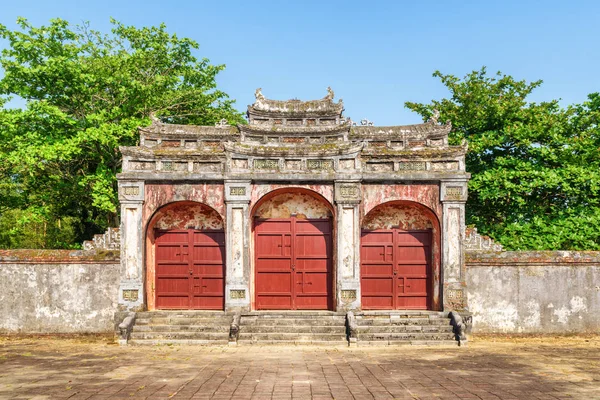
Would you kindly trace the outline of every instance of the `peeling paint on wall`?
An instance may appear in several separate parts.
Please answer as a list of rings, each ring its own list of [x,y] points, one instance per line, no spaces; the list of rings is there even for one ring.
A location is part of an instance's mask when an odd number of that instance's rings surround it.
[[[177,203],[171,206],[167,206],[165,210],[159,210],[155,218],[154,228],[165,230],[170,229],[186,229],[209,230],[223,230],[223,221],[218,213],[214,210],[206,206],[199,204],[192,204],[185,202],[183,203]]]
[[[250,207],[252,208],[266,195],[278,189],[285,189],[289,193],[290,193],[297,189],[304,189],[316,193],[320,195],[331,204],[333,204],[334,189],[332,185],[323,185],[319,184],[313,185],[293,185],[295,186],[276,184],[255,184],[251,186],[251,198]]]
[[[391,185],[377,184],[363,184],[362,188],[363,194],[362,210],[364,215],[368,214],[372,209],[386,202],[403,200],[410,201],[422,204],[433,211],[439,220],[442,214],[441,204],[439,198],[439,186],[435,185],[403,185],[395,184]]]
[[[147,184],[145,187],[145,202],[143,206],[143,219],[144,227],[146,227],[150,219],[158,209],[168,204],[184,201],[193,202],[204,204],[217,211],[224,221],[225,217],[224,184]]]
[[[414,206],[403,204],[384,204],[372,210],[365,217],[363,221],[363,228],[370,230],[399,228],[405,230],[420,230],[433,229],[433,224],[430,218],[422,212],[422,210]]]
[[[282,193],[269,199],[259,206],[254,215],[260,218],[289,218],[294,214],[297,218],[316,219],[322,219],[331,217],[331,211],[321,200],[304,193]]]

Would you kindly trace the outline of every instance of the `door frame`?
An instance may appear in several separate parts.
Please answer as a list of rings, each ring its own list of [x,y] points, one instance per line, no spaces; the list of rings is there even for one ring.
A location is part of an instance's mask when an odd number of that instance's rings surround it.
[[[360,262],[361,305],[362,309],[371,310],[432,310],[434,285],[433,286],[434,277],[433,256],[434,234],[433,229],[421,230],[405,230],[393,227],[389,229],[377,229],[371,230],[365,229],[361,229],[361,235],[360,248],[362,253],[363,243],[363,234],[370,233],[392,233],[392,258],[391,262],[392,266],[392,290],[393,306],[390,308],[379,308],[365,307],[362,301],[364,294],[362,283],[364,273],[362,256]],[[427,233],[429,237],[429,244],[425,246],[429,248],[425,255],[426,257],[426,308],[402,308],[398,307],[398,297],[413,297],[411,296],[399,296],[397,292],[398,288],[397,282],[399,278],[397,269],[398,265],[397,253],[400,246],[398,245],[397,238],[399,232],[410,233],[410,232],[423,233]],[[387,254],[387,248],[384,252]]]
[[[253,259],[254,263],[253,268],[253,279],[254,283],[253,304],[255,310],[312,310],[309,308],[298,308],[296,304],[297,297],[303,297],[297,295],[296,288],[297,284],[296,279],[296,268],[295,270],[296,259],[295,238],[297,237],[296,232],[296,223],[299,221],[327,221],[329,225],[328,242],[326,248],[328,248],[331,254],[327,259],[327,284],[328,288],[327,299],[327,307],[324,309],[312,309],[315,310],[334,310],[335,306],[334,261],[334,223],[333,216],[325,219],[298,219],[294,214],[289,218],[268,218],[264,219],[253,217],[253,250],[254,254]],[[258,279],[258,272],[256,267],[258,263],[258,255],[256,250],[257,238],[259,233],[256,229],[257,222],[263,221],[291,221],[290,236],[290,252],[291,276],[290,282],[291,288],[291,308],[258,308],[258,292],[256,288]]]
[[[187,232],[188,266],[189,275],[188,276],[188,306],[184,308],[174,307],[158,307],[158,290],[154,290],[154,304],[156,310],[225,310],[226,272],[226,254],[225,233],[224,229],[214,230],[202,230],[190,228],[186,229],[161,229],[153,228],[154,239],[154,261],[155,265],[154,284],[156,288],[159,276],[158,271],[158,253],[157,249],[158,245],[158,234],[162,232]],[[192,255],[194,246],[194,233],[205,233],[203,232],[214,233],[219,233],[223,235],[223,243],[219,245],[210,247],[218,247],[221,249],[222,259],[221,263],[223,284],[222,291],[222,296],[223,300],[221,306],[217,308],[194,308],[192,303],[194,295],[193,291],[193,287],[195,276],[192,269],[195,262]],[[216,297],[214,296],[206,296],[209,297]]]

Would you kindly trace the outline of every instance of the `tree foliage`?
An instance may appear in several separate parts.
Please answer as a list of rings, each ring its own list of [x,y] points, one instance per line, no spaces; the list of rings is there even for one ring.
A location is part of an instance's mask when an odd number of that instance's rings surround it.
[[[19,30],[11,30],[0,24],[0,36],[7,44],[0,57],[3,76],[0,80],[0,227],[0,247],[58,247],[79,242],[117,223],[116,175],[121,165],[120,145],[135,145],[137,140],[136,127],[148,125],[151,112],[172,123],[210,125],[225,117],[231,123],[243,123],[242,115],[232,107],[233,101],[217,87],[215,78],[225,66],[210,64],[209,60],[196,58],[194,52],[199,47],[195,41],[168,33],[165,26],[137,28],[111,20],[113,27],[108,35],[93,30],[86,24],[72,29],[65,20],[53,19],[48,26],[34,27],[26,19],[18,19]],[[66,220],[72,233],[69,237],[52,236],[48,232],[56,230]],[[12,97],[26,101],[25,108],[8,108],[6,103]],[[41,231],[35,240],[22,240],[26,229]]]
[[[549,250],[553,249],[600,250],[600,93],[590,94],[584,103],[562,108],[557,101],[531,103],[527,98],[542,82],[519,81],[500,72],[490,77],[483,68],[467,75],[462,79],[438,71],[434,73],[451,93],[449,97],[426,104],[407,102],[405,106],[427,118],[438,108],[441,120],[450,120],[454,126],[450,137],[455,144],[466,138],[469,145],[466,161],[467,169],[472,175],[469,185],[469,199],[467,205],[467,223],[475,225],[481,233],[489,235],[508,249],[528,249]]]

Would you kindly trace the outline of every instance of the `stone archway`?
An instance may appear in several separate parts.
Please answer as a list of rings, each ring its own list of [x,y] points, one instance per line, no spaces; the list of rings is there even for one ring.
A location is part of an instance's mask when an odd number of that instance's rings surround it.
[[[266,195],[258,201],[253,210],[254,224],[254,308],[259,310],[276,309],[320,309],[327,310],[333,309],[333,281],[333,210],[330,204],[318,194],[309,190],[297,188],[276,190]]]
[[[363,309],[439,309],[440,256],[440,227],[438,219],[432,211],[419,203],[407,201],[395,201],[382,204],[372,209],[363,219],[361,233],[361,303]]]
[[[223,219],[214,209],[201,203],[185,201],[168,204],[157,210],[148,224],[146,246],[146,277],[149,309],[207,309],[220,310],[224,309],[225,262],[225,240]]]

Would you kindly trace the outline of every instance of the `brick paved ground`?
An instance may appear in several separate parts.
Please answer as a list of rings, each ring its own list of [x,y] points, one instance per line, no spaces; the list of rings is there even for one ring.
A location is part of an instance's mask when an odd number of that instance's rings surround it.
[[[467,348],[431,347],[345,348],[285,347],[175,347],[119,348],[105,338],[90,340],[24,339],[0,338],[0,399],[210,399],[534,399],[600,399],[600,337],[587,338],[518,340],[515,344],[509,340],[478,339]]]

